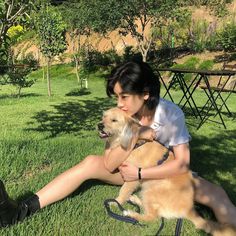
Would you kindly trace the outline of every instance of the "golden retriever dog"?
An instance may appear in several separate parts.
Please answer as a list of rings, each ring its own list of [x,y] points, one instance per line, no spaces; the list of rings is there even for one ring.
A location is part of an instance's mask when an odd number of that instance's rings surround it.
[[[195,226],[195,227],[213,235],[236,235],[236,231],[229,226],[222,225],[218,223],[207,220],[201,217],[194,208],[194,182],[198,181],[197,178],[192,177],[192,172],[188,170],[188,172],[164,179],[152,180],[141,180],[124,183],[120,190],[119,195],[116,199],[121,205],[128,200],[130,200],[142,207],[144,212],[143,214],[142,214],[129,210],[122,213],[140,221],[149,221],[154,220],[158,217],[171,218],[184,218],[190,220]],[[98,127],[101,138],[105,138],[110,148],[113,148],[120,145],[125,149],[129,148],[131,144],[133,135],[140,135],[141,129],[141,125],[134,119],[130,117],[124,112],[118,108],[112,108],[104,112],[102,121],[99,123]],[[155,141],[150,141],[132,150],[132,152],[126,160],[138,167],[145,168],[155,166],[162,159],[164,155],[168,156],[166,162],[173,160],[175,156],[166,147]],[[140,198],[132,194],[140,185],[141,187]]]

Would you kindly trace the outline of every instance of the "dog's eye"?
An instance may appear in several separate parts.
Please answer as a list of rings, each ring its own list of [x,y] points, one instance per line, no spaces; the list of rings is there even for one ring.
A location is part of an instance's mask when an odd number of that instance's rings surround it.
[[[116,119],[112,119],[112,122],[117,122],[117,120]]]

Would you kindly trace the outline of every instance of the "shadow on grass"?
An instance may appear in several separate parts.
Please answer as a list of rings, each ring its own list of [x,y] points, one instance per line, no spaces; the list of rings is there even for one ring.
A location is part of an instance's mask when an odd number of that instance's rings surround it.
[[[88,180],[81,184],[82,185],[71,194],[66,197],[67,198],[73,198],[77,196],[82,194],[87,191],[94,186],[101,186],[108,185],[110,184],[97,180]],[[36,193],[30,191],[26,191],[25,193],[21,195],[16,198],[17,201],[22,201],[29,198]]]
[[[236,204],[236,192],[235,183],[229,181],[235,181],[235,177],[236,169],[236,148],[235,144],[236,136],[236,130],[232,130],[228,131],[223,129],[223,132],[219,132],[214,136],[207,137],[197,134],[192,134],[191,149],[191,169],[198,172],[200,176],[207,177],[205,178],[209,180],[221,185],[229,194]]]
[[[70,91],[70,92],[65,95],[66,96],[79,96],[88,95],[92,93],[87,89],[85,88],[78,89],[80,88],[77,88]]]
[[[34,97],[38,97],[43,96],[43,95],[35,93],[30,93],[24,94],[23,92],[20,96],[20,98]],[[4,95],[0,95],[0,99],[13,98],[18,98],[16,94],[10,94],[12,95],[5,94]]]
[[[81,102],[68,102],[53,106],[56,111],[49,111],[43,110],[39,112],[33,117],[33,121],[27,124],[33,126],[37,125],[37,128],[28,128],[25,130],[31,130],[41,132],[48,132],[50,133],[49,137],[54,137],[62,133],[69,133],[80,134],[84,131],[94,130],[96,128],[97,122],[101,119],[103,111],[113,106],[114,106],[113,100],[109,98],[93,98],[93,100],[88,100]]]
[[[70,195],[67,197],[72,198],[73,198],[77,196],[77,195],[81,195],[85,192],[87,191],[94,186],[99,186],[110,185],[107,183],[103,182],[99,180],[91,179],[92,180],[88,180],[81,184],[81,186]]]
[[[184,109],[183,109],[186,119],[186,123],[196,128],[197,128],[201,121],[197,112],[196,108],[184,107]],[[222,124],[220,118],[218,114],[216,116],[216,112],[212,110],[209,111],[207,115],[206,112],[206,110],[201,111],[202,107],[198,107],[198,111],[199,111],[202,117],[202,118],[206,116],[206,120],[204,123],[205,125],[205,122],[215,122],[219,125],[222,126]],[[221,111],[222,119],[223,117],[224,122],[229,119],[230,119],[234,120],[236,117],[236,112],[229,111],[231,112],[231,116],[227,111]]]

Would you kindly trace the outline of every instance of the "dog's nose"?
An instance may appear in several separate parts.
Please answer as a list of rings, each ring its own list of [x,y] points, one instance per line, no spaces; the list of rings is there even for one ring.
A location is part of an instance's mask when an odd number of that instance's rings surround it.
[[[97,125],[99,130],[102,130],[104,128],[104,124],[102,123],[100,123]]]

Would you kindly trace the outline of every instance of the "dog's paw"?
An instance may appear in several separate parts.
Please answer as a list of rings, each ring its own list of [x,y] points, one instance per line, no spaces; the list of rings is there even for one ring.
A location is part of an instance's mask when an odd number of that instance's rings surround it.
[[[124,216],[128,216],[132,215],[132,211],[130,210],[124,210],[123,213]]]
[[[136,195],[131,195],[129,198],[129,200],[133,203],[138,204],[136,205],[142,206],[142,203],[140,198]]]

